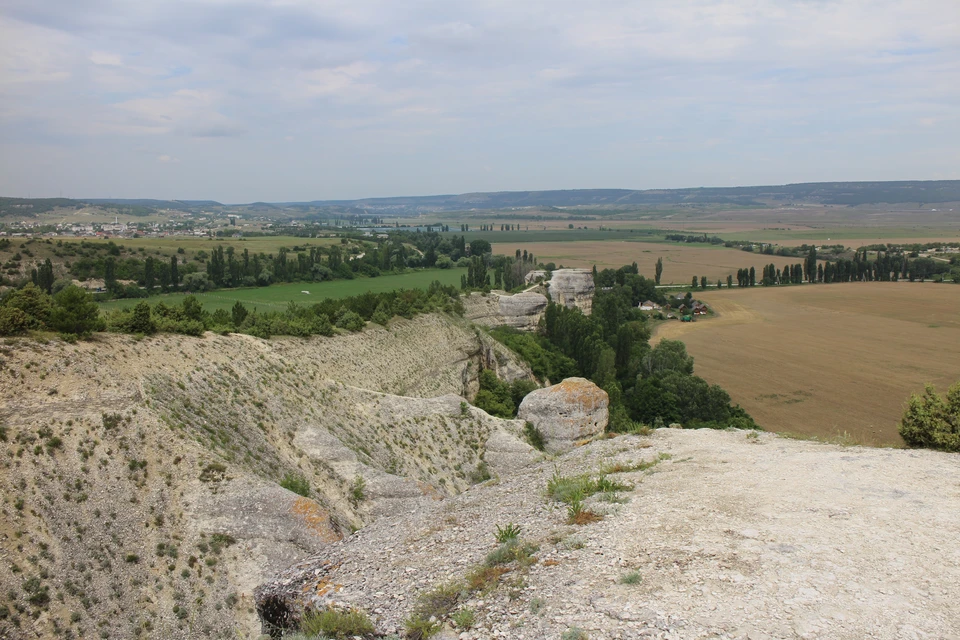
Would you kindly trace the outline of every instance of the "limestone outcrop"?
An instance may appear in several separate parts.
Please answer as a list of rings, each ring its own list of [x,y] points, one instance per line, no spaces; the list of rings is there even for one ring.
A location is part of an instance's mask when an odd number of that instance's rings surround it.
[[[547,299],[543,294],[534,292],[526,292],[513,295],[492,292],[487,294],[474,293],[464,300],[466,310],[465,317],[469,320],[477,324],[488,327],[508,326],[523,330],[535,330],[547,304]]]
[[[499,307],[505,325],[520,329],[531,330],[536,329],[540,319],[547,305],[547,299],[543,294],[532,292],[527,292],[508,296],[500,296]]]
[[[553,453],[569,450],[578,442],[592,438],[602,432],[608,423],[608,394],[592,382],[583,378],[568,378],[558,384],[531,392],[521,402],[518,413],[518,419],[531,422],[544,436],[547,451]]]
[[[592,300],[595,288],[591,269],[571,269],[560,269],[553,271],[552,276],[547,285],[552,301],[570,308],[578,307],[586,316],[592,312]]]

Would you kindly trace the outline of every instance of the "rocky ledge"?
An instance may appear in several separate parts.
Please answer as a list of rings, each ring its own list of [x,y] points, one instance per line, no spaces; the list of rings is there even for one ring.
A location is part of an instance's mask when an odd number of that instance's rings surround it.
[[[524,567],[513,562],[488,590],[464,595],[456,607],[473,615],[471,628],[445,620],[438,638],[534,640],[581,629],[590,640],[657,638],[818,638],[845,639],[959,638],[955,605],[960,597],[960,558],[954,541],[960,538],[960,471],[954,454],[827,445],[741,431],[693,431],[662,429],[648,437],[624,436],[592,443],[411,513],[384,518],[260,587],[257,594],[261,617],[286,608],[341,606],[361,608],[371,616],[380,634],[402,633],[405,620],[425,592],[462,579],[497,548],[496,530],[513,522],[533,554]],[[604,519],[581,526],[569,524],[567,507],[544,496],[551,477],[605,472],[607,479],[635,487],[601,501],[596,494],[585,503]]]

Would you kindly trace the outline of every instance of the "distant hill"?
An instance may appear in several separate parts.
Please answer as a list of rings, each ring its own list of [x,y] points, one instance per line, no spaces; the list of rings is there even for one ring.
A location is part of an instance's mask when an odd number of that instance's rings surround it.
[[[212,208],[245,209],[252,212],[305,215],[321,211],[325,214],[361,215],[365,213],[386,212],[402,215],[430,211],[497,210],[533,207],[547,209],[551,207],[624,207],[682,205],[774,206],[793,203],[847,206],[893,204],[917,206],[960,201],[960,180],[938,181],[830,182],[761,186],[634,190],[624,189],[587,189],[532,191],[482,192],[459,194],[373,198],[350,200],[318,200],[303,202],[254,203],[227,205],[211,200],[103,199],[74,199],[56,198],[42,199],[0,198],[0,216],[32,216],[59,208],[77,208],[89,204],[131,215],[148,215],[159,209],[197,212]]]
[[[464,194],[360,199],[356,200],[322,200],[300,203],[283,203],[288,206],[345,207],[373,209],[416,210],[508,209],[521,207],[665,205],[672,204],[729,204],[743,206],[790,203],[845,205],[912,203],[923,204],[960,201],[960,180],[946,181],[850,182],[807,183],[772,186],[637,190],[617,189],[589,189],[474,193]]]
[[[224,206],[220,203],[212,200],[167,200],[145,199],[86,199],[82,202],[99,205],[129,207],[142,207],[156,209],[190,210],[201,207],[217,207]]]

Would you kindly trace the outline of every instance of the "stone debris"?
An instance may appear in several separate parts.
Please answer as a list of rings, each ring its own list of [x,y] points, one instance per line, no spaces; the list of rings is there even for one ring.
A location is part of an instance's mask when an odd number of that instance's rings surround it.
[[[494,591],[474,595],[459,606],[473,609],[476,624],[467,630],[446,622],[441,638],[552,640],[577,627],[591,640],[825,638],[843,640],[960,637],[960,621],[955,606],[960,594],[960,500],[960,468],[955,455],[934,452],[844,447],[729,431],[659,429],[649,437],[625,436],[598,441],[413,512],[384,518],[291,569],[258,590],[260,597],[278,591],[283,582],[301,605],[323,607],[334,603],[366,610],[382,634],[400,633],[419,595],[442,583],[460,579],[496,547],[496,526],[519,525],[522,539],[538,544],[535,565],[503,575]],[[543,490],[552,474],[574,475],[639,464],[657,462],[645,470],[610,473],[609,478],[636,486],[617,502],[589,498],[588,505],[607,514],[602,521],[583,526],[568,525],[565,505],[547,500]],[[341,589],[318,596],[317,583],[339,584]]]

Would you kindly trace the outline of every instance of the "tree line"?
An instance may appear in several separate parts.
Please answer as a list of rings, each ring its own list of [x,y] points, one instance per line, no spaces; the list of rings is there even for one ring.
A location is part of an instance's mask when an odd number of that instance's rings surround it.
[[[537,377],[554,382],[571,375],[586,377],[605,390],[610,398],[610,430],[627,431],[635,429],[638,424],[659,425],[678,422],[690,427],[729,427],[757,428],[750,416],[738,406],[731,406],[729,395],[716,385],[711,385],[693,374],[693,360],[680,342],[665,340],[652,349],[649,343],[650,333],[646,318],[638,309],[639,302],[649,299],[663,304],[667,301],[656,288],[655,282],[637,273],[637,266],[633,264],[617,270],[607,269],[596,273],[592,315],[551,302],[547,305],[540,330],[534,334],[503,328],[491,332],[527,362]]]
[[[200,336],[205,330],[220,333],[238,332],[265,338],[277,335],[307,337],[313,335],[332,335],[336,328],[352,331],[362,330],[368,321],[386,326],[393,317],[411,318],[419,314],[439,311],[462,315],[464,310],[457,288],[434,281],[427,290],[414,289],[375,293],[370,292],[342,299],[329,298],[308,306],[290,302],[284,311],[263,311],[236,301],[231,310],[205,310],[196,295],[187,295],[180,304],[170,305],[162,301],[154,305],[142,300],[131,308],[113,310],[102,316],[92,296],[80,287],[69,287],[52,296],[33,284],[7,293],[0,301],[0,335],[22,335],[32,330],[53,331],[75,337],[85,337],[99,331],[148,335],[163,332]]]

